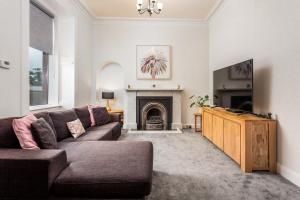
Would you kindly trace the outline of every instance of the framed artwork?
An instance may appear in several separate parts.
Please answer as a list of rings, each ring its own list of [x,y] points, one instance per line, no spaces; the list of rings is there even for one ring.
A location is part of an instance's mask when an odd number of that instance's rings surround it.
[[[145,79],[154,80],[169,79],[171,78],[171,74],[170,53],[170,46],[166,45],[137,45],[136,50],[136,57],[137,61],[136,68],[136,73],[137,79]]]

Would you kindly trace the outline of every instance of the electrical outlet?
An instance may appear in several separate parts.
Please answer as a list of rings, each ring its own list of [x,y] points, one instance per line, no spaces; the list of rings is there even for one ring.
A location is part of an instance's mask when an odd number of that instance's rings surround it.
[[[183,125],[183,128],[186,129],[191,129],[193,127],[190,125]]]
[[[0,68],[7,69],[11,68],[10,67],[10,65],[9,61],[6,61],[0,60]]]

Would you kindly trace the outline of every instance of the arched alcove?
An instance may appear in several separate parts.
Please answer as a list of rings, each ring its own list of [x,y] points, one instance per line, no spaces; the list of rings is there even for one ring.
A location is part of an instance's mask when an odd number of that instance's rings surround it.
[[[100,99],[101,105],[105,105],[105,101],[101,99],[101,93],[104,91],[113,91],[115,95],[115,100],[110,102],[112,103],[111,104],[112,108],[118,108],[123,109],[124,107],[124,98],[125,94],[124,85],[124,71],[122,67],[119,63],[113,62],[108,62],[101,66],[97,72],[96,77],[97,75],[97,96],[98,102]]]

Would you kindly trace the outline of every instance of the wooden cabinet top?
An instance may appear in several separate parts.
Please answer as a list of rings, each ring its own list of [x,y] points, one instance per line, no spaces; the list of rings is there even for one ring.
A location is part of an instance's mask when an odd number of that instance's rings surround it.
[[[272,120],[255,116],[256,115],[250,114],[234,113],[227,111],[223,108],[217,107],[215,108],[205,107],[204,106],[203,111],[211,113],[218,116],[233,120],[234,121],[238,120],[239,121],[274,121],[276,120]]]
[[[113,109],[108,111],[110,113],[121,113],[125,112],[121,109]]]

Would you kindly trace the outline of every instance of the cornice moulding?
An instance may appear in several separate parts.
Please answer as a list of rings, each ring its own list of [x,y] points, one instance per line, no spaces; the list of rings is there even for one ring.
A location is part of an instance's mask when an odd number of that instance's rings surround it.
[[[158,24],[163,24],[168,23],[166,24],[181,25],[207,25],[207,21],[203,20],[193,19],[177,19],[171,18],[173,19],[165,18],[131,18],[103,17],[97,17],[94,21],[93,23],[97,25],[98,24],[125,24],[123,23],[130,24],[148,24],[150,21],[152,26],[154,24],[160,25]]]
[[[225,0],[218,0],[218,1],[215,5],[211,10],[205,19],[205,21],[209,21],[213,16],[219,8],[224,1]]]
[[[215,13],[224,1],[225,0],[219,0],[209,13],[204,19],[199,19],[179,18],[138,18],[118,17],[99,17],[88,7],[84,1],[80,0],[73,0],[73,2],[79,6],[94,20],[94,24],[108,23],[115,22],[142,22],[140,21],[149,22],[166,22],[196,24],[204,24],[210,20],[210,19]]]

